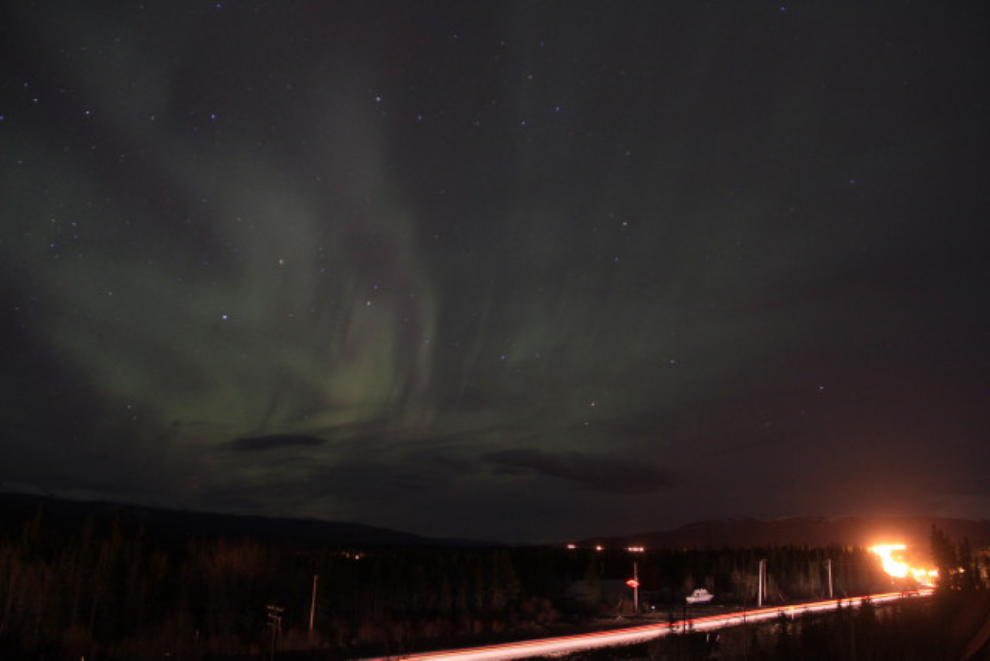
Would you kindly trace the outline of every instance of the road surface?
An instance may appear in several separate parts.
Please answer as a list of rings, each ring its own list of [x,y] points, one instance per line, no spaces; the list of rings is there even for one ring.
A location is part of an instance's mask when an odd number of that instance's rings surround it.
[[[619,646],[645,642],[658,637],[687,630],[704,631],[739,625],[744,623],[771,620],[782,615],[794,617],[807,613],[828,611],[843,607],[859,607],[865,600],[877,604],[901,599],[930,596],[934,590],[923,589],[912,591],[886,593],[848,599],[830,600],[708,616],[668,623],[644,625],[630,628],[509,643],[480,647],[412,654],[395,657],[385,657],[371,661],[419,661],[443,659],[462,661],[495,661],[571,653],[597,648]]]

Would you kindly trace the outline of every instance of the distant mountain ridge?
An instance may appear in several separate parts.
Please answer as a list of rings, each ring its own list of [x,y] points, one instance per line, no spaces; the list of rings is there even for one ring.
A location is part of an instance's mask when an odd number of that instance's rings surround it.
[[[0,492],[0,536],[19,534],[26,522],[33,520],[40,510],[44,529],[68,535],[77,534],[86,520],[91,517],[99,530],[107,530],[115,520],[126,533],[143,529],[148,536],[172,543],[197,538],[248,538],[265,542],[279,542],[337,547],[459,547],[498,546],[492,542],[457,539],[434,538],[360,523],[211,513],[168,509],[101,502],[84,502],[44,496]]]
[[[169,543],[184,543],[186,539],[247,538],[259,541],[356,548],[377,547],[481,547],[505,546],[500,542],[431,537],[353,522],[210,513],[103,502],[86,502],[39,495],[0,492],[0,537],[16,535],[41,511],[44,529],[66,535],[78,534],[87,519],[92,519],[98,530],[108,531],[115,520],[126,533],[143,529],[148,536]],[[928,549],[931,526],[936,525],[958,543],[967,537],[975,547],[990,547],[990,522],[938,517],[841,517],[807,516],[766,521],[754,518],[743,518],[701,521],[666,530],[585,539],[578,544],[614,547],[643,546],[647,548],[704,548],[777,546],[788,545],[825,546],[835,544],[846,546],[867,546],[879,543],[904,543],[913,548]]]
[[[880,543],[905,543],[910,547],[927,549],[932,525],[936,525],[958,542],[967,537],[975,546],[990,546],[990,522],[937,517],[839,517],[809,516],[766,521],[750,518],[702,521],[667,530],[617,536],[592,538],[582,541],[582,545],[602,544],[608,546],[644,546],[648,548],[754,547],[776,545],[826,546],[833,544],[848,546],[868,546]]]

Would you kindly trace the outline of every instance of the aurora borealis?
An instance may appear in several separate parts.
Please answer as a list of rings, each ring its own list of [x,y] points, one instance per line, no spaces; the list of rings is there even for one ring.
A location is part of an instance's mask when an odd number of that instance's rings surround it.
[[[897,2],[881,7],[770,3],[416,2],[20,2],[0,10],[5,55],[0,93],[0,259],[3,344],[2,488],[195,509],[354,520],[432,535],[535,541],[660,528],[702,518],[875,512],[984,517],[990,512],[987,253],[990,204],[986,76],[988,11],[980,5]]]

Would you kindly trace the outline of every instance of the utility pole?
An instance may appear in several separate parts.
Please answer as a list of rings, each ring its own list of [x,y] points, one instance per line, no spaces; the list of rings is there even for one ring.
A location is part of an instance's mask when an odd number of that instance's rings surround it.
[[[832,560],[828,559],[826,562],[828,574],[829,599],[834,599],[833,586]]]
[[[271,654],[269,658],[273,661],[275,657],[277,638],[280,632],[280,627],[284,608],[273,605],[267,605],[269,626],[272,628]]]
[[[634,592],[634,610],[637,614],[639,611],[639,607],[638,592],[639,588],[638,573],[638,569],[637,562],[634,561],[634,579],[635,583]]]
[[[637,613],[639,610],[638,591],[639,587],[637,563],[634,560],[634,577],[626,581],[626,585],[630,587],[634,590],[634,609]]]
[[[318,575],[314,574],[313,578],[312,591],[311,607],[309,621],[309,635],[312,636],[314,624],[315,608],[317,589]]]
[[[763,558],[760,562],[760,574],[757,579],[756,594],[756,604],[758,608],[763,608],[763,601],[767,595],[767,559]]]

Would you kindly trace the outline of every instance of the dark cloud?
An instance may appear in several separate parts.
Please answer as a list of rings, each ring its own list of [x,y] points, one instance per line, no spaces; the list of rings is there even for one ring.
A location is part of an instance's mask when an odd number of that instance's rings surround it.
[[[590,490],[608,493],[633,494],[657,491],[671,486],[674,482],[669,473],[647,462],[633,461],[604,454],[572,451],[554,453],[522,448],[514,448],[489,453],[484,456],[485,460],[505,468],[529,470],[541,475],[574,482]]]
[[[261,451],[283,448],[293,446],[318,446],[323,444],[324,440],[313,436],[289,434],[275,434],[253,437],[242,437],[233,440],[230,445],[231,450],[246,452]]]

